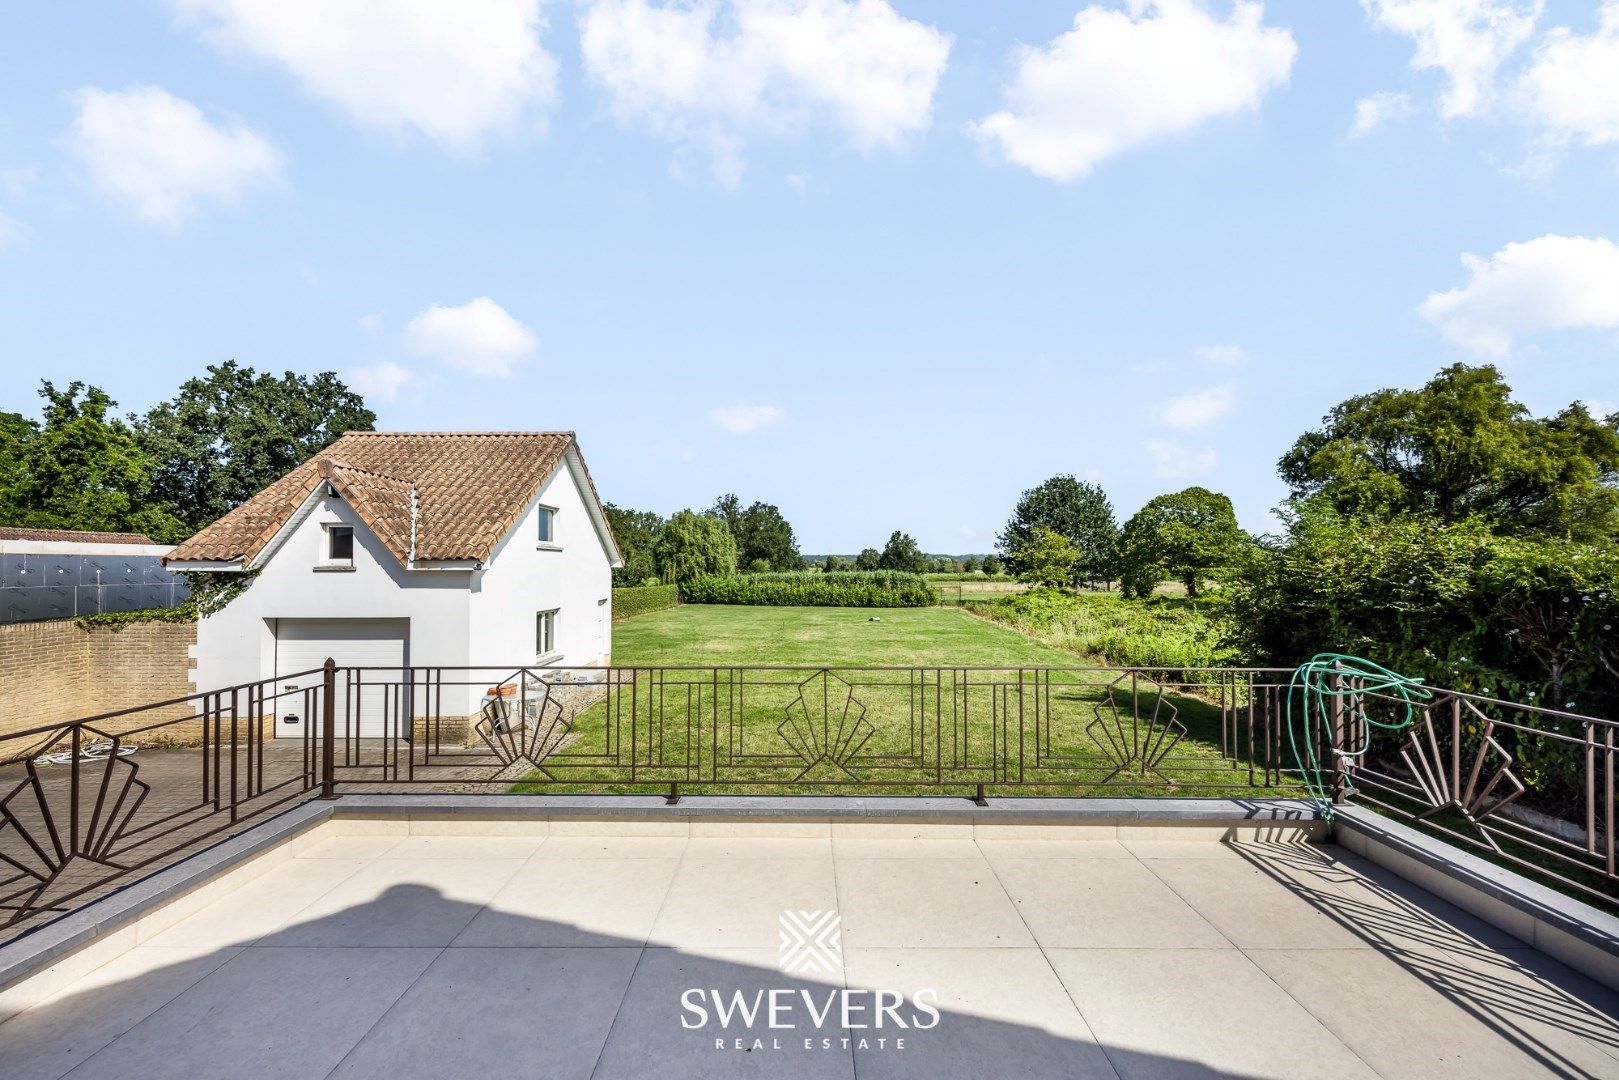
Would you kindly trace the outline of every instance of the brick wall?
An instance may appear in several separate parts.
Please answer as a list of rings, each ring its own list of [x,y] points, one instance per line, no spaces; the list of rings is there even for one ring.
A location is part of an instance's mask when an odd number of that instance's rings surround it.
[[[191,694],[189,647],[196,642],[196,624],[155,622],[81,628],[70,619],[0,625],[0,734]],[[143,715],[139,722],[193,714],[187,705]],[[178,730],[190,724],[153,734],[149,741],[184,740],[193,733]],[[138,722],[134,719],[108,726],[113,731],[127,730]]]

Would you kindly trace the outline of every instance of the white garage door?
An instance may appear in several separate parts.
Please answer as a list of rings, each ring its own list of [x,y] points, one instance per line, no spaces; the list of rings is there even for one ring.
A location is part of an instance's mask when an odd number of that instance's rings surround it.
[[[402,696],[397,689],[406,659],[409,620],[367,619],[279,619],[276,625],[276,668],[278,683],[284,691],[321,683],[321,674],[296,676],[300,672],[321,668],[328,656],[340,667],[382,667],[396,670],[348,673],[339,670],[335,708],[337,736],[355,735],[367,738],[403,733],[395,713]],[[320,716],[301,717],[298,724],[277,723],[277,734],[284,737],[302,736],[304,723],[319,723]]]

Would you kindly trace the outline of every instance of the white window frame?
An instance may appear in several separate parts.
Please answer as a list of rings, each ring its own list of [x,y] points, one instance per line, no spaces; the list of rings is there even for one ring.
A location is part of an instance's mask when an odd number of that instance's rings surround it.
[[[537,523],[548,523],[547,538],[537,538],[536,548],[540,550],[555,551],[563,550],[561,544],[556,541],[556,526],[558,514],[558,508],[543,504],[537,504]]]
[[[556,647],[556,629],[557,619],[560,609],[537,610],[535,617],[535,651],[538,663],[558,658],[562,655]]]
[[[337,571],[349,571],[355,569],[354,552],[358,539],[354,525],[343,522],[327,522],[322,524],[323,531],[320,557],[316,565],[316,570]],[[346,530],[350,537],[350,556],[346,559],[333,558],[332,545],[334,533],[339,530]]]

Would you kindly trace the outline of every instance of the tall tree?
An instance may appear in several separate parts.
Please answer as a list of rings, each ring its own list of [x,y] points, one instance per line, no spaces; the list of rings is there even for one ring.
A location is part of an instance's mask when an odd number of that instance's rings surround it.
[[[642,585],[658,574],[653,552],[656,539],[664,524],[663,519],[654,512],[628,510],[607,502],[603,508],[619,548],[624,565],[612,571],[614,587],[629,587]]]
[[[1238,525],[1229,497],[1198,486],[1154,498],[1127,522],[1122,531],[1120,561],[1126,594],[1143,599],[1150,594],[1158,581],[1166,577],[1183,582],[1189,596],[1198,596],[1203,580],[1236,565],[1249,541]]]
[[[174,399],[155,406],[139,421],[137,434],[142,447],[155,464],[150,490],[152,498],[170,507],[191,529],[201,528],[247,499],[349,430],[373,430],[376,418],[359,397],[331,372],[305,377],[289,371],[279,377],[239,365],[235,360],[208,367],[206,376],[187,379]]]
[[[891,535],[878,561],[878,569],[901,571],[920,574],[926,570],[927,560],[914,539],[902,531],[895,531]]]
[[[750,568],[760,562],[768,563],[770,568],[778,571],[802,569],[803,561],[793,529],[776,506],[757,501],[743,509],[735,494],[725,494],[717,500],[707,513],[726,524],[737,546],[739,568]]]
[[[1062,474],[1051,478],[1035,488],[1023,492],[1010,519],[998,538],[998,545],[1016,573],[1026,569],[1017,555],[1034,537],[1037,529],[1046,528],[1070,540],[1076,550],[1074,577],[1108,580],[1113,576],[1113,561],[1118,539],[1118,528],[1110,501],[1100,486],[1077,480],[1072,474]]]
[[[0,517],[6,518],[8,524],[16,524],[10,518],[22,512],[19,500],[21,496],[17,490],[26,475],[24,468],[24,457],[27,445],[38,433],[38,424],[18,413],[0,412]]]
[[[186,529],[172,517],[153,507],[146,495],[153,464],[142,452],[128,426],[111,413],[117,404],[103,390],[75,381],[62,390],[45,380],[39,393],[45,400],[42,423],[36,426],[16,416],[0,424],[7,451],[18,455],[4,468],[5,488],[0,494],[0,515],[6,524],[28,527],[105,531],[142,531],[162,542],[182,539]]]
[[[734,540],[722,520],[709,515],[683,510],[673,515],[661,530],[654,546],[654,555],[659,575],[666,583],[681,584],[704,575],[730,575],[736,572],[736,550]]]
[[[719,496],[706,513],[724,522],[734,539],[740,532],[743,510],[739,498],[732,492]]]
[[[869,547],[859,552],[855,559],[854,566],[857,571],[872,571],[881,568],[881,554],[877,549]]]
[[[1619,426],[1593,418],[1583,406],[1574,403],[1553,416],[1536,418],[1515,401],[1496,367],[1458,364],[1445,368],[1418,390],[1386,389],[1344,400],[1325,417],[1321,428],[1304,433],[1278,464],[1296,502],[1319,497],[1343,513],[1391,517],[1403,513],[1425,513],[1448,525],[1478,515],[1498,532],[1596,538],[1619,531]]]

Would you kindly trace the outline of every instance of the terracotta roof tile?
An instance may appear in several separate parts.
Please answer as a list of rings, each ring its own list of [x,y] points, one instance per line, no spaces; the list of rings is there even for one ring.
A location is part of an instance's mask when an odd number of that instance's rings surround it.
[[[17,540],[138,545],[151,545],[155,542],[141,533],[130,533],[0,527],[0,540]]]
[[[409,433],[351,432],[179,546],[169,558],[179,561],[253,561],[321,481],[329,480],[402,563],[410,557],[411,491],[416,497],[415,555],[418,560],[486,560],[576,441],[572,432],[521,432]]]

